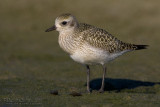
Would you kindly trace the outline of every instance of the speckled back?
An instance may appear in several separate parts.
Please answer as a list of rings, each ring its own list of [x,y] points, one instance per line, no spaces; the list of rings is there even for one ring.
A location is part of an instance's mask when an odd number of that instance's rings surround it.
[[[136,46],[132,45],[134,44],[125,43],[119,40],[115,37],[111,35],[111,34],[104,30],[84,23],[80,23],[78,28],[77,28],[75,32],[75,36],[83,36],[83,40],[87,42],[91,45],[95,47],[103,49],[111,53],[116,52],[127,50],[132,50],[136,49]]]

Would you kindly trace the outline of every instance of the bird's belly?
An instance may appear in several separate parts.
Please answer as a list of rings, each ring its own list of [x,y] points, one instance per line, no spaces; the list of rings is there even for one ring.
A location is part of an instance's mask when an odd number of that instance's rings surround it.
[[[74,53],[75,54],[70,55],[73,60],[80,63],[85,64],[102,64],[107,63],[108,60],[107,59],[109,58],[109,54],[105,51],[100,49],[92,48],[79,48],[81,49],[77,49]]]
[[[108,63],[108,62],[113,60],[117,57],[123,54],[124,52],[125,54],[125,51],[114,53],[110,53],[104,50],[98,48],[87,46],[88,47],[83,48],[85,47],[76,50],[72,55],[70,55],[73,60],[80,63],[85,64],[103,64],[101,65]]]
[[[71,55],[71,58],[75,61],[79,63],[86,64],[101,64],[105,61],[101,61],[103,60],[105,59],[103,59],[99,56],[92,54],[93,55],[83,54],[83,55],[78,53],[74,53],[76,54]],[[102,60],[100,60],[101,58]]]

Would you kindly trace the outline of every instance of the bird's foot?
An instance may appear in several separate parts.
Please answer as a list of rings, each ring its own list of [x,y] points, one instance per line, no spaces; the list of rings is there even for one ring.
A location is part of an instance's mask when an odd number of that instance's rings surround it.
[[[87,93],[90,94],[91,92],[91,90],[89,89],[87,89]]]
[[[104,89],[101,89],[97,92],[101,93],[104,93]]]

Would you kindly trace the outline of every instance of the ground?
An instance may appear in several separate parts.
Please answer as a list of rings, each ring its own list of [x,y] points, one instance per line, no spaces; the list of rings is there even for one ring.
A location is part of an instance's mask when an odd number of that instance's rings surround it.
[[[26,0],[7,0],[3,1],[0,1],[0,14],[1,18],[0,23],[0,106],[55,106],[66,106],[71,107],[80,106],[84,107],[97,106],[105,106],[103,107],[118,106],[145,106],[160,107],[160,62],[159,58],[160,52],[159,46],[160,36],[160,5],[159,7],[160,1],[156,0],[152,1],[140,0],[141,1],[122,0],[118,1],[112,0],[90,1],[82,0],[78,1],[70,0],[36,0],[32,1]],[[77,17],[78,21],[87,23],[105,29],[122,41],[137,44],[149,45],[148,49],[131,52],[120,57],[107,65],[108,70],[105,82],[106,86],[103,94],[96,93],[100,85],[102,74],[102,70],[101,66],[91,66],[91,82],[92,94],[85,93],[86,89],[86,74],[84,66],[73,61],[69,57],[58,45],[58,32],[52,32],[46,33],[45,30],[54,24],[54,18],[63,13],[72,13]],[[74,96],[69,95],[73,91],[80,92],[83,96]],[[53,95],[49,93],[54,90],[58,90],[59,95]]]

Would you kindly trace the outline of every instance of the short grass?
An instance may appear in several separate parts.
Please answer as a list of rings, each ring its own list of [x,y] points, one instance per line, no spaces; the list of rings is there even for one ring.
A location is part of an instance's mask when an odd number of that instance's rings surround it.
[[[78,106],[86,107],[95,106],[102,106],[106,107],[115,106],[155,106],[160,107],[160,62],[159,58],[160,52],[159,46],[160,36],[160,1],[156,0],[152,1],[140,0],[141,1],[122,0],[118,1],[114,0],[100,0],[102,1],[94,0],[80,0],[78,1],[72,0],[9,0],[0,1],[0,70],[0,106],[63,106],[73,107]],[[91,66],[91,88],[94,90],[92,94],[85,94],[86,86],[86,76],[85,67],[72,61],[66,53],[62,51],[58,45],[58,33],[56,32],[44,33],[46,29],[54,24],[54,18],[63,13],[71,13],[75,15],[79,21],[84,22],[103,28],[121,40],[137,44],[145,44],[150,45],[149,49],[145,50],[128,53],[108,64],[108,70],[106,80],[105,93],[100,94],[96,91],[100,86],[102,74],[102,68],[99,66]],[[68,94],[74,90],[82,93],[82,96],[74,97]],[[59,96],[51,95],[50,93],[51,90],[59,90]]]

